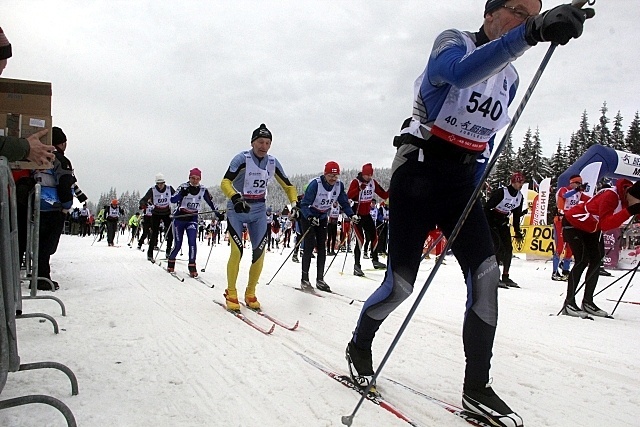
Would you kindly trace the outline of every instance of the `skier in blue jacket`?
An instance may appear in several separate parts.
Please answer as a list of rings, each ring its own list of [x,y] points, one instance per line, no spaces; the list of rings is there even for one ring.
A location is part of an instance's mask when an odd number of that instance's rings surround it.
[[[581,35],[584,21],[591,11],[564,4],[540,15],[541,0],[488,0],[485,5],[483,26],[475,33],[452,29],[444,31],[436,39],[424,71],[416,80],[412,115],[394,141],[397,151],[392,167],[392,177],[389,190],[390,221],[389,226],[388,269],[381,285],[364,304],[355,330],[345,352],[353,381],[364,387],[369,385],[374,374],[371,350],[374,336],[387,316],[411,295],[418,270],[425,236],[437,224],[448,239],[476,187],[477,158],[485,151],[497,132],[510,122],[507,109],[518,87],[518,74],[511,63],[537,43],[546,41],[562,45]],[[467,302],[462,334],[466,363],[462,401],[466,409],[485,417],[495,426],[523,426],[522,419],[491,389],[489,373],[498,312],[497,295],[499,272],[489,228],[481,206],[477,200],[451,248],[461,267],[467,290]]]

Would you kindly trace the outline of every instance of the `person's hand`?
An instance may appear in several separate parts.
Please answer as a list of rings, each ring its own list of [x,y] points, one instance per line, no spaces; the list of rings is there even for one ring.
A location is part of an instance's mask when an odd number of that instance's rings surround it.
[[[29,153],[25,159],[31,161],[39,165],[44,165],[53,162],[55,157],[53,153],[55,147],[41,143],[40,138],[48,133],[48,129],[44,129],[38,132],[37,132],[26,138],[29,144]]]
[[[295,219],[299,218],[300,214],[300,208],[294,206],[291,211],[290,217],[293,219]]]
[[[640,214],[640,203],[635,203],[627,207],[628,212],[632,215],[635,215]]]
[[[311,215],[308,219],[311,225],[315,227],[320,225],[320,221],[318,217],[312,216]]]
[[[588,183],[582,183],[581,185],[580,183],[576,189],[579,192],[583,192],[587,190]]]
[[[237,194],[232,198],[234,209],[235,213],[249,213],[251,208],[247,202],[238,194]]]
[[[351,216],[350,220],[352,224],[357,224],[360,220],[360,216],[359,216],[355,214]]]
[[[519,231],[515,231],[515,235],[514,236],[517,242],[522,243],[520,242],[524,241],[525,236],[524,235],[522,232],[523,231],[517,230]]]
[[[570,39],[580,37],[583,31],[583,24],[585,20],[594,16],[596,12],[590,8],[580,9],[569,4],[564,4],[544,12],[536,16],[528,18],[525,25],[525,39],[529,45],[534,46],[539,42],[550,42],[555,44],[564,45],[568,43]]]

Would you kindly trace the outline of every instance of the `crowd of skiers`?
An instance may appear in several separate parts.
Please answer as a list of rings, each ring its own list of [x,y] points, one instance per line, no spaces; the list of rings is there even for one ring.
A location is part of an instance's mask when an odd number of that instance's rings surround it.
[[[150,224],[147,257],[151,261],[162,236],[168,261],[166,270],[173,271],[185,232],[188,238],[190,275],[197,276],[196,257],[199,211],[206,206],[221,219],[226,215],[230,252],[226,267],[227,285],[224,294],[227,310],[241,310],[237,282],[240,260],[249,239],[251,263],[243,300],[249,308],[261,309],[256,290],[266,251],[285,243],[276,238],[283,228],[292,230],[303,249],[301,268],[301,289],[312,290],[310,267],[314,249],[316,261],[315,288],[329,293],[331,289],[324,277],[325,257],[349,242],[351,232],[355,237],[353,274],[363,276],[361,264],[365,242],[370,241],[369,256],[375,269],[387,270],[381,284],[365,302],[345,352],[353,382],[375,392],[372,343],[383,322],[413,291],[427,235],[437,229],[447,238],[456,233],[451,249],[462,270],[461,280],[468,289],[462,333],[465,361],[462,401],[465,409],[487,419],[494,426],[523,427],[523,419],[494,392],[489,376],[498,317],[498,287],[518,287],[509,274],[512,252],[509,216],[512,220],[516,239],[522,239],[519,220],[525,211],[520,190],[525,177],[515,172],[508,187],[495,191],[484,206],[473,196],[493,148],[495,134],[510,122],[508,110],[520,82],[512,62],[540,43],[563,45],[581,36],[585,20],[593,15],[593,10],[563,4],[541,14],[541,0],[487,0],[485,4],[482,26],[475,33],[450,29],[438,35],[424,69],[415,82],[411,117],[405,120],[393,144],[397,147],[389,190],[375,181],[373,166],[368,162],[348,185],[340,181],[340,165],[328,160],[321,175],[311,180],[301,196],[289,180],[280,162],[269,153],[274,135],[263,123],[251,133],[250,146],[232,158],[219,186],[228,200],[225,209],[216,208],[206,187],[201,184],[202,172],[196,168],[189,171],[188,180],[175,188],[167,185],[162,174],[156,175],[155,183],[140,200],[140,209],[144,211],[144,224]],[[603,255],[601,234],[640,212],[640,184],[621,179],[586,200],[579,176],[573,176],[568,188],[558,191],[559,210],[556,223],[557,257],[564,240],[574,254],[575,265],[569,272],[563,313],[571,316],[608,315],[594,304],[593,296]],[[54,143],[60,168],[37,176],[46,188],[59,187],[55,198],[44,195],[41,222],[42,257],[54,253],[61,231],[61,213],[71,208],[75,180],[68,160],[64,161],[61,130],[54,128]],[[287,216],[292,226],[271,220],[265,201],[268,181],[277,180],[292,206]],[[108,242],[111,246],[122,211],[115,200],[103,209]],[[370,212],[376,194],[390,208],[381,232]],[[575,291],[586,268],[585,289],[581,307],[576,305]],[[379,259],[382,238],[387,241],[387,264]],[[553,280],[560,276],[558,257],[554,262]],[[340,220],[343,235],[338,242],[337,226]],[[569,269],[565,259],[563,273]]]

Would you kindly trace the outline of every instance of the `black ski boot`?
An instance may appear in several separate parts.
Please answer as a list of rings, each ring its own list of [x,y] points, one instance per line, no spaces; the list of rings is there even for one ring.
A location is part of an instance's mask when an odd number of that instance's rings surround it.
[[[507,427],[523,427],[523,420],[519,415],[509,408],[507,404],[501,399],[497,395],[488,383],[486,386],[474,387],[465,385],[463,391],[462,402],[463,408],[472,413],[477,414],[487,419],[493,425]]]
[[[361,269],[360,265],[356,264],[355,266],[354,264],[354,275],[360,277],[364,276],[364,274]]]
[[[382,263],[377,259],[374,259],[372,262],[374,269],[381,269],[386,270],[387,268],[386,264]]]
[[[561,314],[573,317],[579,317],[585,319],[589,317],[588,313],[587,312],[582,310],[577,306],[575,302],[566,302],[565,305],[561,311]]]
[[[507,287],[520,288],[520,287],[517,283],[510,279],[508,275],[502,275],[501,283],[502,281]]]
[[[582,310],[585,312],[594,316],[603,317],[609,317],[609,314],[605,311],[601,309],[592,302],[587,302],[583,301],[582,306]]]
[[[604,267],[600,267],[599,271],[599,275],[602,276],[612,276],[612,274],[604,269]]]
[[[313,288],[309,280],[307,279],[301,279],[301,284],[300,286],[302,290],[307,291],[313,291]]]
[[[331,289],[327,283],[322,279],[317,279],[316,282],[316,287],[318,290],[331,293],[332,292]]]
[[[372,380],[374,373],[372,365],[372,354],[370,349],[366,350],[358,348],[351,340],[348,344],[345,355],[348,365],[350,376],[354,384],[364,389],[368,387]],[[374,384],[370,390],[370,394],[380,396]]]
[[[292,257],[292,261],[296,263],[299,263],[300,261],[298,257],[297,253],[294,253]]]

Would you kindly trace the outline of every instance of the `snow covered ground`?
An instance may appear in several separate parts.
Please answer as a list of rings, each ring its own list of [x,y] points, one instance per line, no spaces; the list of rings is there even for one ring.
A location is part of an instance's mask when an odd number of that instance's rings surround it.
[[[49,394],[65,402],[72,410],[80,426],[340,426],[342,415],[350,414],[360,397],[309,365],[294,353],[299,351],[336,370],[345,371],[344,351],[362,304],[344,302],[336,298],[319,298],[292,290],[300,280],[300,265],[288,261],[270,285],[265,287],[288,253],[268,252],[257,294],[265,310],[287,322],[301,321],[297,332],[278,328],[268,337],[254,330],[211,302],[214,298],[222,301],[229,248],[225,243],[215,247],[203,278],[216,284],[213,290],[188,277],[183,284],[147,261],[144,253],[127,247],[122,235],[119,247],[109,249],[104,241],[91,246],[92,237],[63,236],[58,252],[52,259],[52,276],[61,283],[56,295],[66,305],[67,317],[60,316],[60,307],[52,300],[24,301],[24,312],[43,312],[54,316],[62,329],[55,335],[50,322],[24,318],[17,321],[19,351],[22,363],[53,361],[68,365],[79,378],[79,395],[71,396],[69,381],[59,370],[45,370],[11,373],[0,400],[28,394]],[[550,281],[550,262],[515,260],[510,275],[523,289],[500,290],[500,316],[492,369],[494,389],[524,418],[526,426],[638,426],[640,413],[640,305],[620,304],[613,320],[598,318],[592,321],[553,315],[561,308],[566,283]],[[447,258],[382,374],[449,402],[460,404],[464,361],[460,331],[466,291],[454,257]],[[426,400],[382,380],[379,387],[386,398],[423,426],[464,426],[469,424]],[[353,277],[351,255],[341,275],[344,254],[340,254],[325,279],[335,291],[363,300],[377,287],[384,273],[372,270],[368,260],[362,260],[367,278]],[[32,405],[0,411],[0,426],[62,426],[66,423],[58,411],[46,405]],[[374,364],[381,360],[418,291],[384,323],[374,343]],[[407,426],[405,422],[366,401],[354,420],[353,426]],[[597,305],[610,312],[626,283],[626,278],[595,298]],[[244,290],[250,259],[246,250],[239,279],[239,289]],[[416,287],[421,287],[435,261],[425,260]],[[199,248],[198,269],[203,267],[210,249],[205,242]],[[624,299],[640,302],[640,285],[633,285]],[[599,290],[616,278],[600,277]],[[260,325],[270,325],[267,320],[248,313]],[[186,260],[178,261],[178,271],[186,273]]]

